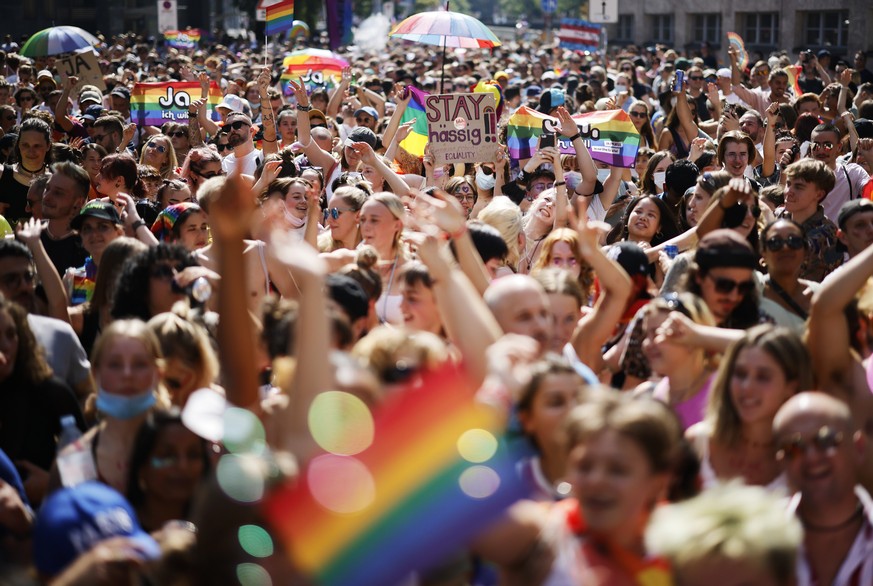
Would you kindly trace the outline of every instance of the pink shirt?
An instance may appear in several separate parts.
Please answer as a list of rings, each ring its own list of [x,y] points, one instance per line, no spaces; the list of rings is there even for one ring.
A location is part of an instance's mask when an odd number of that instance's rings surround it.
[[[703,420],[705,410],[714,377],[714,373],[706,381],[699,391],[694,395],[683,401],[670,405],[680,420],[684,430]],[[665,403],[669,404],[669,391],[670,385],[668,377],[664,377],[657,384],[653,392],[653,397]]]

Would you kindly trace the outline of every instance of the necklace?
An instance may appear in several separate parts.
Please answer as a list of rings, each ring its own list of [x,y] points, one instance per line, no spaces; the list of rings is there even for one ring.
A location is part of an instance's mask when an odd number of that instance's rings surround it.
[[[811,531],[822,532],[831,532],[841,530],[853,524],[857,520],[862,517],[863,509],[862,504],[859,502],[855,510],[848,518],[841,522],[831,526],[814,524],[800,517],[803,527]]]
[[[72,234],[73,230],[69,229],[63,234],[59,236],[52,234],[51,230],[48,223],[46,223],[44,228],[46,233],[50,239],[55,240],[62,240],[66,238]]]
[[[25,167],[22,161],[17,162],[18,171],[20,174],[27,175],[32,177],[38,174],[42,174],[45,168],[46,168],[46,164],[44,162],[39,169],[35,170],[30,170]]]

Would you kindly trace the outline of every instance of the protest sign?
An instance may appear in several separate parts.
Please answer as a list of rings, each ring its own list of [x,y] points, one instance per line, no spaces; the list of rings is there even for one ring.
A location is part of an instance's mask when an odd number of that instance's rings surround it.
[[[96,56],[91,48],[86,49],[88,50],[78,53],[74,53],[57,57],[55,64],[57,70],[61,75],[66,77],[75,76],[79,78],[77,85],[73,89],[72,94],[76,96],[83,85],[93,85],[105,92],[106,87],[103,80],[103,76]]]
[[[136,83],[131,94],[131,118],[138,126],[160,126],[167,122],[187,122],[189,116],[188,107],[193,100],[199,99],[201,90],[199,82],[166,82],[162,83]],[[208,116],[216,122],[220,118],[215,108],[220,102],[223,95],[215,82],[211,82],[207,103]]]
[[[495,160],[497,145],[497,118],[493,93],[473,93],[471,94],[429,94],[424,100],[424,108],[428,126],[428,140],[436,165]]]

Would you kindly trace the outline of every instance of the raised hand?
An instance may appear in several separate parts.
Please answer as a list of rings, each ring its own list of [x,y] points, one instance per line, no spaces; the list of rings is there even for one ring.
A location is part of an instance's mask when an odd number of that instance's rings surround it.
[[[252,224],[252,219],[257,208],[255,195],[251,192],[251,187],[238,172],[228,176],[217,197],[210,205],[210,228],[213,235],[217,239],[229,241],[236,240],[242,240],[248,233]]]
[[[557,109],[556,116],[560,124],[560,134],[567,137],[573,136],[579,133],[578,125],[569,112],[563,105]]]
[[[257,78],[257,84],[259,91],[262,96],[266,95],[270,85],[271,79],[271,74],[269,68],[264,67],[259,74]]]
[[[399,126],[395,134],[395,139],[398,143],[403,141],[409,136],[417,119],[413,117],[413,119]]]
[[[415,216],[423,226],[431,225],[448,234],[455,234],[464,228],[466,221],[466,215],[462,205],[458,200],[439,189],[434,189],[432,195],[422,192],[417,193],[414,205],[414,212]]]
[[[44,227],[41,221],[31,218],[20,226],[16,232],[17,238],[30,248],[39,243],[41,233]]]
[[[301,77],[297,79],[299,81],[289,80],[289,85],[292,89],[298,105],[305,107],[309,106],[309,97],[306,91],[305,85]]]

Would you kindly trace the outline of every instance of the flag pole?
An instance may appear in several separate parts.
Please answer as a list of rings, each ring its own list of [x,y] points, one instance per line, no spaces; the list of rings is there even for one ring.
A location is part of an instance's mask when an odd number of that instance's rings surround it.
[[[444,92],[445,67],[446,51],[447,39],[447,35],[444,35],[442,55],[441,69],[440,92],[442,95]],[[449,11],[450,4],[450,0],[446,0],[446,11]]]

